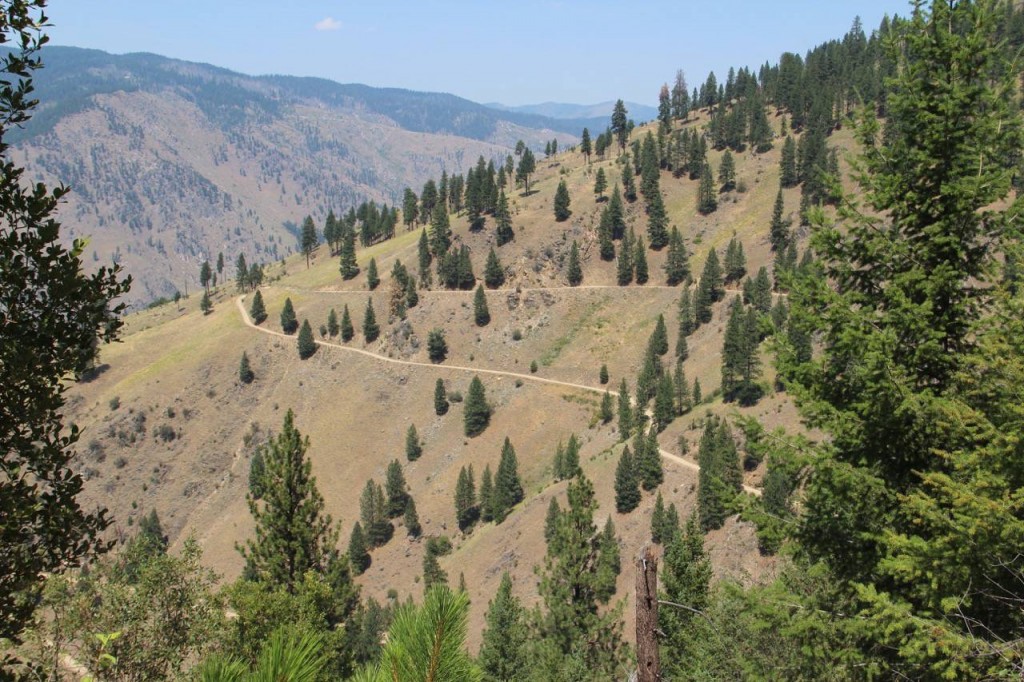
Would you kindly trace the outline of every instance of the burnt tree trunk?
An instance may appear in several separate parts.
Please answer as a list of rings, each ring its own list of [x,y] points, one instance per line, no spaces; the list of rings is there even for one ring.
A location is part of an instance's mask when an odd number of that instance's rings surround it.
[[[662,679],[661,672],[657,632],[658,622],[657,575],[657,561],[651,548],[647,547],[641,557],[637,560],[636,573],[636,634],[638,669],[637,682],[657,682]]]

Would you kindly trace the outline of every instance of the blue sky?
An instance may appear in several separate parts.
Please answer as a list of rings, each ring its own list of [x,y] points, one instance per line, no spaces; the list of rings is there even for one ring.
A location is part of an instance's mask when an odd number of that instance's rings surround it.
[[[403,2],[392,0],[271,2],[258,0],[50,0],[48,11],[52,44],[94,48],[116,53],[144,51],[187,60],[205,62],[249,74],[281,74],[324,77],[341,82],[448,92],[480,102],[496,101],[513,105],[549,101],[592,103],[619,98],[654,105],[661,83],[673,80],[676,69],[682,68],[692,89],[714,69],[722,81],[728,67],[775,62],[783,50],[802,52],[827,39],[842,37],[858,14],[869,34],[886,14],[909,14],[905,0],[861,0],[852,3],[827,0],[784,0],[775,3],[751,0],[613,2],[609,0],[418,0]]]

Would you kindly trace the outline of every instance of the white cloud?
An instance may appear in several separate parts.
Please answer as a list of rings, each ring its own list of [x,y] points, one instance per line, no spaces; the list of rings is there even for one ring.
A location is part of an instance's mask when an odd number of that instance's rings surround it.
[[[320,31],[331,31],[338,30],[342,27],[342,23],[332,17],[328,16],[318,22],[314,26],[315,30]]]

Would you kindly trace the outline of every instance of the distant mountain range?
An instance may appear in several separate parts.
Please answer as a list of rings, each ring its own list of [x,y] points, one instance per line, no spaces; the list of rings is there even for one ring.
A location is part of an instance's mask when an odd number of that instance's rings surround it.
[[[231,262],[242,252],[249,262],[266,262],[295,251],[295,227],[309,213],[320,226],[329,208],[341,213],[368,199],[395,205],[408,185],[418,192],[427,179],[464,171],[480,157],[503,160],[519,139],[538,150],[551,138],[570,145],[590,119],[556,118],[525,112],[496,110],[452,95],[337,83],[324,79],[281,76],[251,77],[213,66],[170,59],[147,53],[115,55],[96,50],[47,46],[42,52],[44,67],[33,78],[40,105],[24,129],[10,131],[5,141],[15,143],[14,157],[28,168],[30,179],[70,185],[72,191],[62,213],[66,237],[89,236],[88,258],[101,262],[117,259],[136,278],[130,300],[136,304],[196,287],[200,263],[221,253]]]
[[[615,102],[609,101],[595,104],[585,105],[565,103],[549,102],[528,105],[510,106],[498,103],[489,103],[484,106],[502,111],[541,116],[559,120],[588,121],[591,128],[598,128],[602,129],[608,124]],[[652,121],[657,117],[657,108],[632,102],[624,102],[629,116],[637,123]]]

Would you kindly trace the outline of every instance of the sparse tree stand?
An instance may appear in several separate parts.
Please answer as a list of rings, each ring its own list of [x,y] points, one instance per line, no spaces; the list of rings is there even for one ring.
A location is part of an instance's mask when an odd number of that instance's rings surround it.
[[[570,198],[566,182],[563,178],[559,183],[557,187],[553,203],[555,220],[561,222],[566,220],[571,216],[570,203]]]
[[[253,296],[253,297],[250,309],[250,316],[254,324],[258,325],[267,319],[267,314],[262,295],[259,289],[257,289]]]
[[[489,424],[491,409],[487,402],[483,384],[478,376],[474,376],[469,388],[465,402],[464,415],[464,432],[467,437],[473,437],[483,432]]]
[[[652,547],[647,546],[636,564],[636,630],[637,652],[637,682],[658,682],[662,681],[658,636],[658,615],[657,560]]]
[[[38,52],[45,40],[39,23],[43,2],[29,1],[0,4],[0,44],[13,43],[14,50],[0,54],[0,134],[0,312],[2,331],[0,354],[0,452],[3,473],[0,477],[0,640],[18,641],[38,602],[38,585],[44,573],[58,573],[78,565],[88,557],[110,547],[100,535],[109,524],[105,510],[84,511],[77,501],[84,480],[69,467],[80,432],[64,420],[64,393],[78,376],[93,366],[99,343],[116,339],[125,305],[114,302],[129,290],[131,278],[119,279],[120,267],[101,267],[89,275],[81,257],[85,242],[76,238],[68,249],[54,215],[66,188],[47,189],[44,184],[30,181],[12,160],[5,133],[28,120],[34,105],[30,83],[31,73],[42,66]]]
[[[299,357],[304,360],[309,358],[316,352],[317,348],[313,335],[312,329],[308,319],[304,319],[297,338],[297,346]]]

